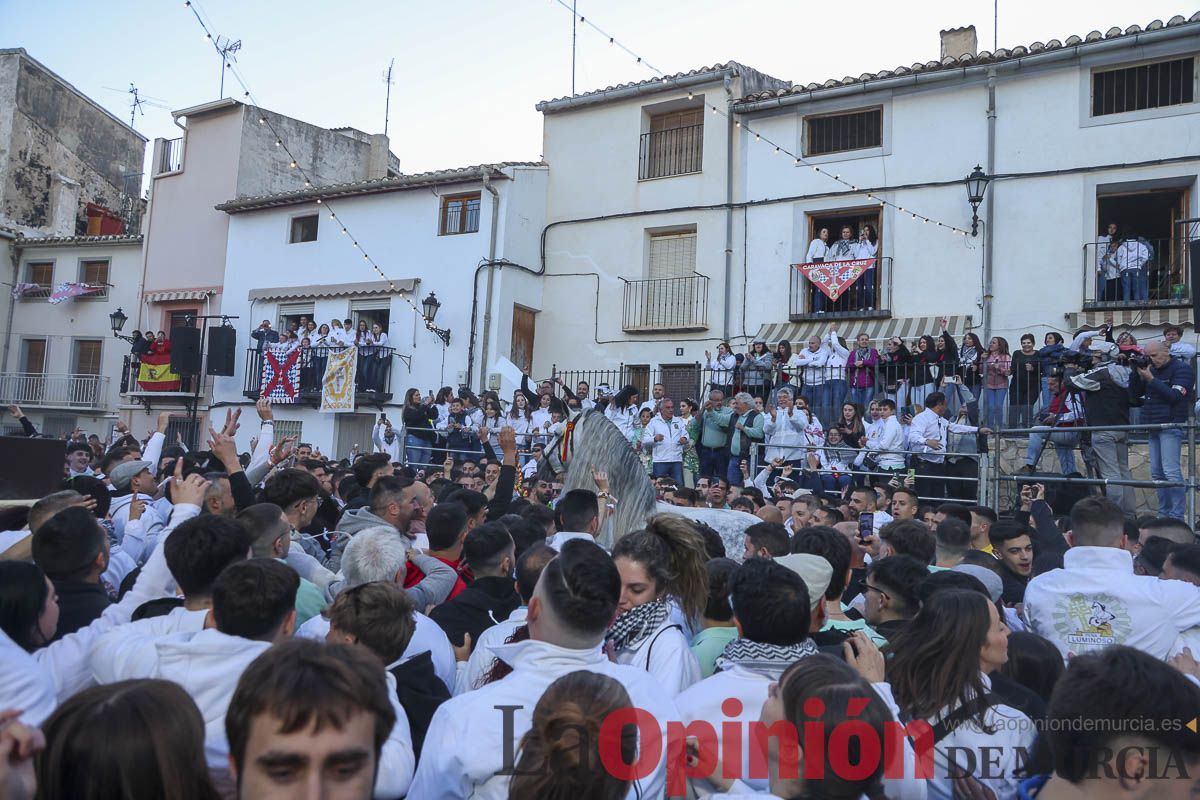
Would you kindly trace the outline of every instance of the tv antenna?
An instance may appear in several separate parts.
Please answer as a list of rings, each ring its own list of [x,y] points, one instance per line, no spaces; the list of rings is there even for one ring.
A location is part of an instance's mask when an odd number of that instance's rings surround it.
[[[392,77],[395,59],[392,58],[386,71],[382,77],[383,81],[386,85],[385,114],[385,121],[383,133],[387,137],[390,111],[390,94],[391,88],[394,82]]]
[[[242,47],[242,40],[232,40],[228,37],[218,35],[214,41],[214,46],[217,51],[222,57],[222,61],[220,85],[220,97],[224,97],[224,88],[225,71],[230,68],[232,63],[236,63],[237,58],[236,54]]]
[[[103,87],[106,91],[118,92],[130,96],[130,127],[134,128],[137,115],[145,116],[144,106],[159,109],[169,110],[169,106],[161,102],[157,102],[161,99],[141,94],[139,89],[131,82],[128,89],[119,89],[112,87]]]

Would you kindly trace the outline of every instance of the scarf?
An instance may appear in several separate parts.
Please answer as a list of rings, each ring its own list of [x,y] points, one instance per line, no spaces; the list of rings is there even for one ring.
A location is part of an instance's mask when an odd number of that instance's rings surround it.
[[[756,671],[780,674],[799,659],[818,654],[818,646],[808,637],[802,642],[792,645],[781,645],[761,643],[738,637],[728,643],[720,656],[716,659],[715,664],[718,671],[724,671],[735,665]]]
[[[641,605],[620,614],[610,627],[605,639],[612,644],[615,650],[619,650],[636,645],[645,639],[658,628],[669,617],[669,607],[666,602],[660,600]]]
[[[979,354],[978,350],[972,345],[962,345],[960,348],[960,363],[965,366],[977,363]]]

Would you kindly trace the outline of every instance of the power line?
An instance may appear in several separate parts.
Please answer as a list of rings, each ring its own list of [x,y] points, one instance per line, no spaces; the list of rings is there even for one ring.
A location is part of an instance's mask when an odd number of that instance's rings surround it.
[[[775,154],[790,157],[796,166],[807,166],[816,172],[856,192],[860,191],[858,186],[806,159],[746,124],[732,114],[711,103],[705,103],[706,107],[714,114],[733,120],[735,128],[745,130],[746,134],[754,136],[755,141],[760,141],[773,148]],[[659,77],[663,82],[680,88],[677,78],[670,77],[586,17],[575,12],[572,5],[565,0],[554,0],[557,4],[577,17],[579,23],[592,29],[607,39],[609,44],[622,50]],[[970,232],[948,223],[944,223],[867,191],[867,198],[883,207],[889,206],[923,224],[934,223],[939,227],[963,236],[970,236]],[[688,89],[687,94],[689,100],[694,99],[694,93]]]

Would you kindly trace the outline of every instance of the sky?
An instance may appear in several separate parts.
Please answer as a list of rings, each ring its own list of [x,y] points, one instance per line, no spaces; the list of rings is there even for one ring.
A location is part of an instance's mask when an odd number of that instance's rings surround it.
[[[386,90],[383,74],[395,58],[388,134],[403,171],[409,173],[505,160],[539,160],[542,124],[535,102],[571,94],[572,14],[561,0],[461,0],[449,4],[406,0],[192,0],[215,33],[243,42],[235,66],[265,108],[325,127],[351,126],[372,133],[383,131]],[[1002,48],[1137,24],[1194,13],[1200,6],[1160,0],[1067,2],[1000,0],[998,29],[993,24],[993,0],[932,0],[904,3],[864,0],[836,16],[828,13],[838,8],[793,0],[577,0],[578,12],[643,58],[642,65],[587,25],[577,26],[576,87],[579,92],[655,77],[648,64],[668,74],[733,59],[779,78],[805,84],[938,59],[940,29],[975,24],[981,49],[991,49],[994,34]],[[183,0],[118,0],[100,5],[80,0],[0,0],[0,47],[20,47],[123,120],[129,121],[129,83],[151,100],[133,126],[149,139],[178,137],[169,111],[218,99],[221,61]],[[241,99],[243,89],[227,75],[225,95]]]

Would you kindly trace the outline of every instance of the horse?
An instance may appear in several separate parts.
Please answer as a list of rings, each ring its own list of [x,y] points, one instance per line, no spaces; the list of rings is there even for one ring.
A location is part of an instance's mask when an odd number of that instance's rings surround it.
[[[740,511],[701,508],[679,507],[657,501],[655,489],[642,464],[629,442],[612,421],[600,410],[588,408],[569,420],[564,431],[547,446],[542,469],[554,475],[565,473],[563,491],[596,488],[590,472],[593,468],[607,473],[610,492],[618,501],[598,541],[608,549],[624,535],[644,528],[647,520],[657,513],[675,513],[712,527],[719,533],[728,556],[740,561],[744,550],[744,530],[760,521],[756,516]]]

